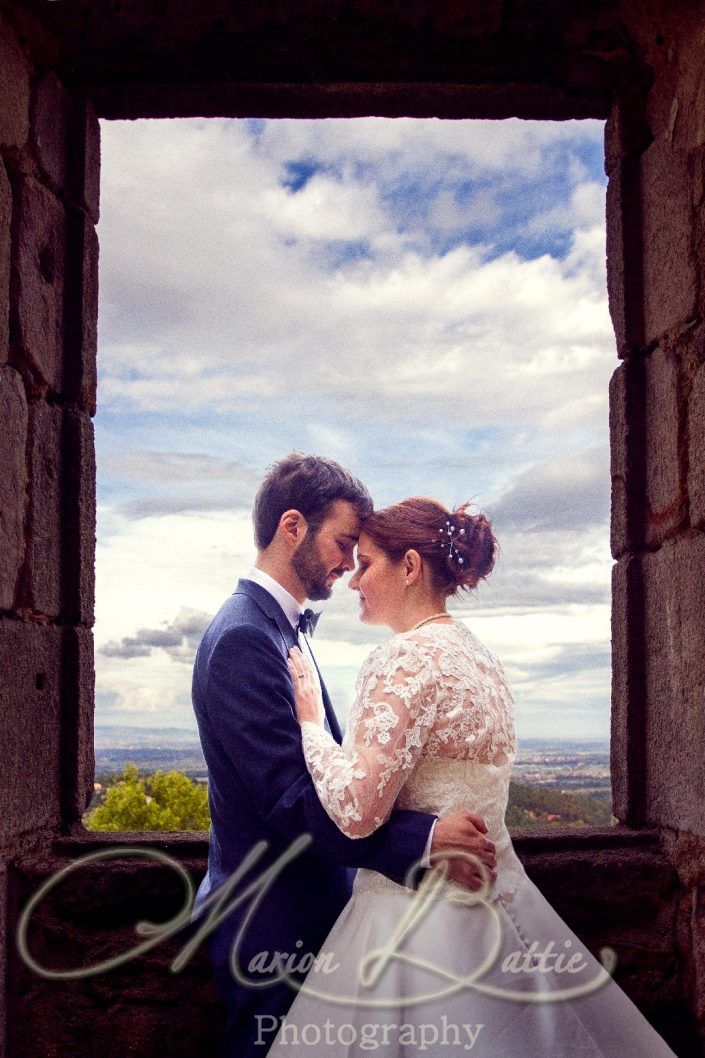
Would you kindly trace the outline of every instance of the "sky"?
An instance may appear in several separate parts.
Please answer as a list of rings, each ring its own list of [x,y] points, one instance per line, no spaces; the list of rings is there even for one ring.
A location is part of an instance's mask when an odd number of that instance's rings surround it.
[[[517,701],[517,730],[523,738],[609,738],[610,612],[608,381],[618,364],[606,296],[603,143],[602,122],[456,121],[370,118],[325,120],[184,120],[103,122],[99,333],[96,714],[96,724],[196,729],[190,702],[191,669],[200,634],[254,558],[250,512],[257,484],[270,464],[292,449],[331,456],[365,480],[378,507],[412,495],[430,495],[451,506],[470,500],[490,516],[502,552],[491,578],[450,607],[501,658]],[[340,716],[347,716],[359,665],[389,632],[361,624],[346,577],[325,605],[313,647]]]

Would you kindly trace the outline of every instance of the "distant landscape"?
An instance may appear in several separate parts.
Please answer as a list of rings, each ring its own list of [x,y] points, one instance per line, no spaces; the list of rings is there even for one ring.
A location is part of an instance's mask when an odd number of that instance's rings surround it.
[[[507,820],[508,825],[518,827],[551,825],[606,826],[612,821],[608,741],[599,741],[523,739],[519,746],[510,792]],[[92,805],[100,803],[106,788],[118,780],[127,763],[135,763],[143,774],[176,770],[199,782],[207,782],[207,771],[197,734],[190,729],[172,728],[158,729],[97,725],[95,735],[96,789]]]
[[[141,771],[178,770],[193,778],[206,778],[206,767],[197,733],[190,729],[172,728],[148,728],[96,725],[94,740],[96,771],[96,778],[122,772],[127,763],[136,763]]]

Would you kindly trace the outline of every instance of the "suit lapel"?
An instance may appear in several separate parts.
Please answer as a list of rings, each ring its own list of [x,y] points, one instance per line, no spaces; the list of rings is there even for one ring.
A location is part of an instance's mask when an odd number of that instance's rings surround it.
[[[256,582],[245,579],[239,579],[235,594],[244,594],[251,598],[269,618],[275,622],[288,648],[296,644],[296,634],[284,612],[273,596]]]
[[[289,647],[298,645],[296,632],[292,627],[283,610],[271,594],[256,582],[245,579],[240,579],[236,587],[236,594],[244,594],[251,598],[269,618],[275,622],[281,633],[288,651]],[[342,733],[327,690],[314,655],[311,649],[311,654],[321,683],[322,695],[325,713],[332,736],[340,744],[342,740]]]

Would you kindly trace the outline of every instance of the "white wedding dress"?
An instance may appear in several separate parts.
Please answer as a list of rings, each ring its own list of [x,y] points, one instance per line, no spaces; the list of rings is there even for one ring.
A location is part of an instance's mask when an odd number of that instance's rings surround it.
[[[269,1051],[274,1058],[323,1055],[342,1058],[375,1052],[387,1058],[455,1058],[472,1053],[473,1058],[662,1058],[674,1054],[530,881],[515,853],[504,822],[510,774],[515,753],[514,705],[501,664],[464,624],[456,620],[435,622],[396,636],[372,652],[362,667],[342,748],[324,729],[308,722],[301,726],[306,761],[322,804],[341,830],[352,837],[367,836],[383,823],[395,806],[443,815],[462,808],[484,818],[497,855],[496,879],[481,900],[438,875],[427,875],[420,894],[373,871],[358,870],[351,899],[335,923]]]

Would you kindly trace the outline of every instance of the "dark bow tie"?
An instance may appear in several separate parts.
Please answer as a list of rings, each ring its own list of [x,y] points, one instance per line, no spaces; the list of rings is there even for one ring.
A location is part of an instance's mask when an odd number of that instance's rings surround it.
[[[320,616],[320,612],[316,612],[310,609],[305,609],[300,616],[298,624],[298,630],[306,635],[313,636],[317,624]]]

